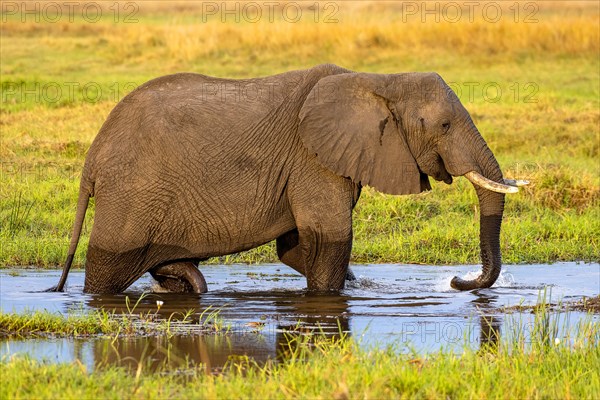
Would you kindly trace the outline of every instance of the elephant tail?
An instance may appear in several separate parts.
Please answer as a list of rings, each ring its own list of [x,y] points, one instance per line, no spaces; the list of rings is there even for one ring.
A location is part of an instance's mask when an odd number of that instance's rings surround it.
[[[81,186],[79,195],[73,231],[67,257],[60,280],[57,286],[50,289],[48,291],[62,292],[67,279],[68,274],[71,267],[78,243],[80,236],[87,209],[91,195],[90,191],[85,189],[83,185]]]

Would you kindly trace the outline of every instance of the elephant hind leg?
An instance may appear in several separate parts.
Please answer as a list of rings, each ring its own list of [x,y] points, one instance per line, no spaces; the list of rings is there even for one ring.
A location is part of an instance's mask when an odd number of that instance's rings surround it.
[[[85,269],[84,293],[109,294],[120,293],[126,290],[129,286],[143,275],[147,270],[140,260],[144,260],[147,250],[144,246],[124,253],[108,251],[91,244],[88,247]],[[128,270],[123,267],[128,265]]]
[[[178,263],[169,264],[156,267],[150,270],[150,272],[154,279],[157,280],[161,287],[175,293],[207,293],[207,285],[204,277],[197,267],[197,264],[193,262],[176,262]]]

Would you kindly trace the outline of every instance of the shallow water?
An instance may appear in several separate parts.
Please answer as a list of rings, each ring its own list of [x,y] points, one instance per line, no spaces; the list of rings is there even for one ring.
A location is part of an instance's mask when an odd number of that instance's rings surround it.
[[[158,314],[167,318],[173,313],[194,310],[191,317],[197,321],[204,311],[219,309],[221,317],[231,330],[227,335],[200,334],[190,330],[169,338],[165,335],[114,338],[100,337],[77,339],[70,338],[14,339],[0,338],[0,358],[25,353],[34,358],[54,362],[69,362],[77,359],[91,369],[98,365],[115,364],[137,366],[140,359],[151,367],[167,363],[173,367],[184,365],[185,361],[205,364],[209,370],[218,370],[231,358],[248,356],[259,362],[284,358],[288,344],[286,335],[315,328],[333,336],[342,332],[359,339],[362,346],[393,346],[399,351],[434,351],[442,347],[459,351],[466,345],[476,348],[496,340],[511,331],[517,317],[503,314],[502,307],[537,304],[545,290],[547,302],[572,301],[599,295],[600,289],[600,264],[559,263],[551,265],[505,266],[499,279],[492,288],[460,293],[450,288],[450,281],[454,275],[471,278],[479,274],[479,267],[474,266],[354,265],[352,269],[358,278],[339,295],[320,295],[307,293],[305,279],[290,268],[277,264],[265,265],[201,266],[209,288],[209,293],[200,295],[153,293],[142,298],[134,312],[157,312],[157,299],[164,302]],[[88,295],[82,293],[84,273],[80,271],[70,272],[66,293],[41,292],[59,282],[60,270],[0,270],[0,308],[7,313],[42,309],[64,313],[74,310],[102,308],[127,313],[126,297],[134,304],[143,293],[158,289],[152,279],[146,275],[121,295]],[[559,333],[586,317],[585,313],[571,312],[568,319],[558,317]],[[526,332],[533,319],[529,314],[518,317]]]

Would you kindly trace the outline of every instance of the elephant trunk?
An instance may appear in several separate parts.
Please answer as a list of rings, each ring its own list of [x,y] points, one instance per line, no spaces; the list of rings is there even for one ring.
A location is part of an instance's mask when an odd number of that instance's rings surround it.
[[[504,207],[504,199],[506,191],[499,187],[495,187],[472,179],[468,172],[465,176],[474,184],[480,205],[480,243],[482,266],[482,274],[473,280],[464,280],[455,276],[451,282],[452,288],[460,290],[470,290],[480,288],[487,288],[493,285],[499,276],[501,269],[500,233]],[[476,165],[482,173],[475,173],[492,182],[500,185],[504,183],[501,170],[493,154],[481,138],[480,148],[476,155]]]

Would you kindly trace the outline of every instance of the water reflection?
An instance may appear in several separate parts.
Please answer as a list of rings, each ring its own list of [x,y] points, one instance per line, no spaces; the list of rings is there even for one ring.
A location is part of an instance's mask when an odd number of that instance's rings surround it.
[[[241,324],[230,326],[228,334],[196,334],[190,329],[191,334],[163,335],[144,337],[121,337],[114,339],[95,340],[93,346],[93,366],[118,365],[133,370],[140,368],[147,370],[156,370],[167,365],[171,369],[183,369],[193,366],[201,366],[208,372],[220,371],[230,360],[249,359],[260,365],[270,360],[282,362],[298,354],[298,346],[305,346],[311,342],[325,337],[331,340],[346,340],[351,337],[351,315],[348,296],[338,295],[314,295],[306,293],[297,296],[279,297],[272,300],[278,320],[261,324]],[[481,351],[489,351],[498,347],[502,318],[488,315],[481,315],[478,319],[479,327],[472,327],[468,329],[479,331],[479,344]],[[105,308],[118,303],[115,298],[109,299],[105,296],[94,296],[87,305]],[[131,302],[138,302],[136,310],[152,309],[153,295],[140,299],[134,297]],[[198,296],[191,296],[184,300],[178,299],[188,305],[194,304],[198,307],[211,307],[210,302],[203,302]],[[246,301],[251,301],[256,294],[242,294]],[[203,311],[196,311],[195,322],[199,322]],[[460,333],[453,333],[458,337]]]
[[[497,350],[500,342],[502,321],[501,317],[490,315],[489,316],[483,315],[479,317],[480,331],[479,343],[480,345],[479,351],[483,353]]]
[[[235,332],[224,335],[188,335],[136,337],[126,337],[99,339],[93,340],[93,360],[87,360],[92,368],[96,368],[109,365],[117,365],[135,371],[139,368],[154,371],[166,366],[171,370],[184,369],[192,366],[204,368],[208,373],[221,371],[230,360],[249,359],[260,365],[270,360],[281,362],[299,354],[299,346],[306,347],[307,343],[322,338],[323,333],[328,339],[346,340],[351,337],[347,328],[345,333],[334,331],[338,324],[332,324],[336,320],[329,317],[321,319],[313,317],[311,323],[322,328],[315,333],[314,329],[298,327],[303,325],[278,327],[274,330]],[[493,351],[498,349],[502,319],[490,316],[479,317],[479,352]],[[84,352],[75,350],[75,358],[85,360]],[[339,326],[343,326],[343,321],[348,318],[338,318]],[[77,349],[79,341],[75,341],[73,346]]]
[[[307,330],[337,335],[344,333],[350,332],[350,312],[348,296],[340,295],[314,294],[305,294],[301,296],[293,296],[289,298],[276,300],[274,304],[283,320],[295,320],[294,323],[278,323],[278,330],[295,331],[298,325]]]
[[[136,370],[141,364],[145,369],[155,370],[167,364],[171,368],[185,368],[190,365],[203,365],[208,372],[222,369],[228,361],[247,357],[260,365],[270,360],[283,361],[295,354],[298,346],[305,345],[307,340],[318,340],[324,336],[330,339],[349,338],[350,326],[348,296],[332,295],[316,295],[305,293],[279,295],[272,293],[250,293],[228,294],[230,302],[235,296],[235,303],[242,302],[248,304],[258,301],[269,302],[269,317],[259,312],[253,315],[253,321],[244,322],[238,310],[227,307],[220,308],[219,318],[239,321],[223,327],[220,334],[196,334],[192,327],[187,334],[179,334],[169,337],[165,335],[145,337],[124,337],[113,340],[97,340],[94,344],[94,365],[119,365]],[[196,324],[201,323],[211,309],[217,309],[214,299],[209,296],[160,294],[148,295],[130,294],[129,307],[124,304],[125,296],[91,296],[87,302],[88,307],[128,313],[132,308],[138,315],[150,312],[168,319],[173,309],[192,309],[191,321]],[[165,304],[158,313],[155,300],[159,298]],[[261,317],[268,320],[261,322]]]
[[[497,306],[498,298],[499,300],[499,295],[498,295],[492,291],[488,290],[474,290],[472,293],[477,297],[471,301],[477,308],[490,309]]]
[[[486,314],[480,315],[479,320],[480,331],[479,342],[480,346],[479,351],[484,352],[493,351],[498,349],[501,332],[502,319],[500,316],[486,313],[492,311],[498,306],[498,302],[499,296],[493,292],[482,290],[476,290],[472,292],[478,297],[471,301],[476,307],[481,312]]]
[[[134,371],[140,368],[153,371],[167,367],[171,370],[184,369],[191,367],[203,367],[208,373],[220,371],[229,360],[247,357],[261,364],[275,357],[275,344],[270,341],[268,336],[250,333],[245,334],[223,335],[177,335],[172,337],[162,336],[122,338],[115,340],[98,340],[94,341],[93,358],[94,367],[118,365]]]

